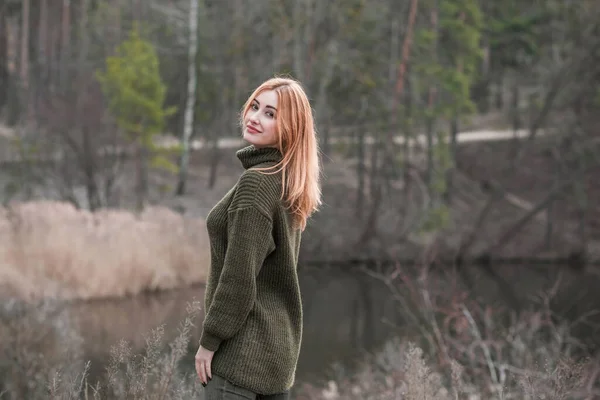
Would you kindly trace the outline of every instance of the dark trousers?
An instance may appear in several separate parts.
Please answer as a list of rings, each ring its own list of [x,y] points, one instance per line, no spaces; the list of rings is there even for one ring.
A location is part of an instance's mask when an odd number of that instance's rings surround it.
[[[204,389],[204,399],[207,400],[289,400],[289,393],[285,393],[270,395],[258,395],[249,390],[235,385],[220,377],[213,374],[211,379]]]

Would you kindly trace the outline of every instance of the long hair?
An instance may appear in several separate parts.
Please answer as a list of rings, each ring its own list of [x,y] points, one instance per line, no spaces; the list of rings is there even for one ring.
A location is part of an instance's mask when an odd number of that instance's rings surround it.
[[[283,156],[281,162],[270,168],[260,169],[264,171],[274,169],[273,173],[282,172],[282,199],[293,215],[295,225],[304,231],[308,219],[321,205],[320,169],[319,150],[312,110],[306,94],[300,83],[290,78],[276,77],[264,82],[254,91],[243,106],[240,118],[243,127],[243,120],[253,101],[262,91],[273,90],[278,94],[278,107],[276,121],[278,148]]]

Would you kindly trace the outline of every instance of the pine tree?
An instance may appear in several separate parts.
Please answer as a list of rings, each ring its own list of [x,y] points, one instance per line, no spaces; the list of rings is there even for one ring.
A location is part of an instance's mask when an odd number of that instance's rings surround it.
[[[154,145],[154,137],[161,132],[165,123],[165,119],[175,111],[174,107],[164,108],[166,86],[161,80],[158,57],[152,44],[141,37],[137,24],[130,32],[129,37],[118,46],[115,56],[106,57],[106,71],[98,71],[97,77],[101,84],[103,91],[109,102],[109,107],[119,126],[135,146],[136,150],[137,184],[137,210],[143,209],[147,191],[147,163],[150,156],[153,165],[164,167],[171,170],[176,170],[176,166],[158,152]]]

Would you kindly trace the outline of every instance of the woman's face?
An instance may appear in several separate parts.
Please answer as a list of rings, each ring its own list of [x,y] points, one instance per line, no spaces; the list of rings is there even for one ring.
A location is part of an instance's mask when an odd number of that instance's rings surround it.
[[[276,92],[271,90],[267,90],[260,93],[252,102],[244,117],[243,138],[251,144],[258,148],[267,147],[277,147],[277,135],[276,122],[277,116],[278,96]]]

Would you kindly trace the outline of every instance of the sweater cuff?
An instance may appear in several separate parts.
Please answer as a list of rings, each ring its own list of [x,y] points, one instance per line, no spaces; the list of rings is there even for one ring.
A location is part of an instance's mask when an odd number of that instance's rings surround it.
[[[220,344],[222,341],[221,339],[204,331],[201,337],[200,341],[200,345],[206,349],[215,352],[219,348]]]

